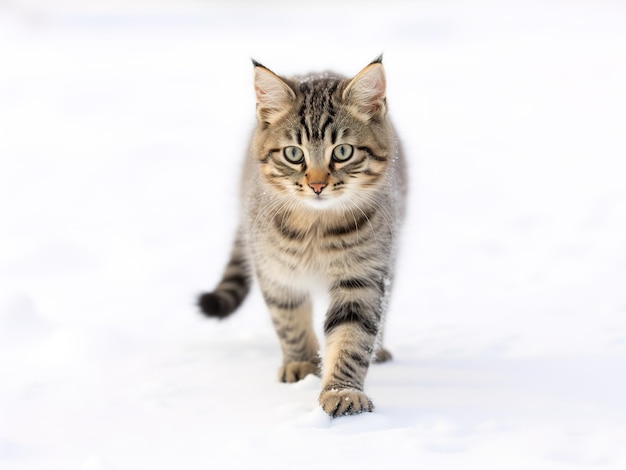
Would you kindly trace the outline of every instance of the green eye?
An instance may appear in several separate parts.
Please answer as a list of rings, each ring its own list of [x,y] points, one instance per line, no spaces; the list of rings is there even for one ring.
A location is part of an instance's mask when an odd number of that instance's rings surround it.
[[[286,160],[291,163],[296,164],[300,163],[304,160],[304,156],[303,152],[300,148],[293,146],[289,146],[284,148],[283,153]]]
[[[354,149],[352,145],[346,144],[340,144],[333,149],[332,155],[333,159],[339,162],[344,162],[351,158],[353,154]]]

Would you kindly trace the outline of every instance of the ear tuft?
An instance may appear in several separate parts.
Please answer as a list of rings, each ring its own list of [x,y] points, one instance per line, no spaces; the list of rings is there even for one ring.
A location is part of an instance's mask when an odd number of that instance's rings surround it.
[[[381,64],[382,56],[381,56],[366,67],[353,78],[344,90],[342,97],[348,104],[352,106],[354,111],[357,116],[366,121],[376,117],[382,116],[386,112],[385,105],[386,81],[383,65]]]
[[[277,75],[257,62],[253,60],[254,66],[254,83],[257,105],[257,116],[260,122],[266,122],[271,123],[275,122],[288,111],[296,96],[291,87]]]

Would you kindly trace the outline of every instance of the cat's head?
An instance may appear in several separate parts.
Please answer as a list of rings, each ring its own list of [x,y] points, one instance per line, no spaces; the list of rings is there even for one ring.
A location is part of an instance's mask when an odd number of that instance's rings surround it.
[[[331,74],[310,75],[299,78],[288,79],[280,77],[259,63],[254,62],[254,82],[257,104],[258,123],[253,140],[253,152],[261,166],[261,173],[267,184],[277,194],[298,201],[317,209],[356,204],[365,199],[383,182],[393,151],[393,136],[387,117],[385,93],[386,82],[380,57],[367,66],[351,80]]]

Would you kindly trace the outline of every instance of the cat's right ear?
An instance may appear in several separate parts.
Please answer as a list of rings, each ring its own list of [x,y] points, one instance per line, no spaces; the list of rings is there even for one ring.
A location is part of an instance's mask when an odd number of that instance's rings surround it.
[[[253,60],[254,68],[254,84],[257,107],[257,116],[260,122],[266,122],[271,124],[275,122],[288,112],[296,97],[295,93],[291,87],[277,75],[259,63]]]

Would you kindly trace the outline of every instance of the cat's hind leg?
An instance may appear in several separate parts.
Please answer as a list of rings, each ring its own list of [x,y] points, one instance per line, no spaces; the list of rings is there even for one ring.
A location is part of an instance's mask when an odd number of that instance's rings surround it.
[[[372,361],[375,363],[382,363],[390,361],[394,358],[391,352],[383,346],[384,322],[385,321],[381,321],[379,328],[378,341],[378,345],[374,353]],[[382,316],[384,320],[384,313]]]
[[[382,363],[390,361],[393,357],[390,351],[385,348],[381,347],[377,349],[374,355],[373,362],[378,363]]]

